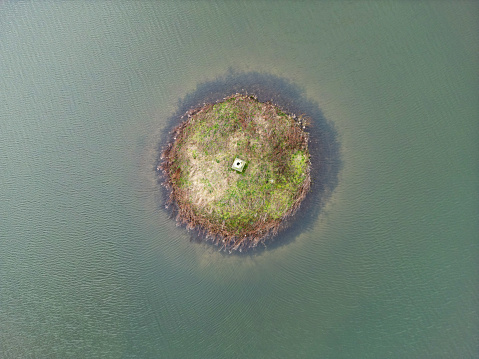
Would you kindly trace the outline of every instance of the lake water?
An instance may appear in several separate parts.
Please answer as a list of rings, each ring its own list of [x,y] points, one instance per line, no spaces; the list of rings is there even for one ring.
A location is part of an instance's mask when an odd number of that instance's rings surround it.
[[[7,2],[0,3],[0,358],[471,358],[479,356],[479,202],[478,93],[479,7],[477,2],[318,1],[311,2],[201,1],[193,2]],[[220,82],[230,73],[269,76],[301,89],[303,99],[317,105],[324,119],[313,119],[313,124],[327,123],[338,144],[333,190],[301,228],[283,235],[282,244],[246,255],[229,255],[212,246],[191,241],[191,235],[167,216],[154,169],[160,146],[178,109],[202,84]]]

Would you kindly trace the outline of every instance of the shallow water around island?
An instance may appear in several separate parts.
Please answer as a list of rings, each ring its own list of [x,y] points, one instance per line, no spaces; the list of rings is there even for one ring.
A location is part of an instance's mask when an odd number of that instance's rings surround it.
[[[0,3],[0,321],[0,358],[9,358],[399,358],[470,358],[478,356],[479,259],[478,156],[477,145],[479,105],[477,100],[478,6],[473,2],[282,2],[274,9],[269,2],[123,2],[116,4],[102,1],[90,3]],[[229,255],[212,246],[196,242],[168,216],[154,170],[159,148],[179,108],[193,98],[197,87],[234,74],[257,74],[283,80],[300,89],[302,98],[319,106],[322,117],[339,145],[331,193],[312,204],[314,218],[298,219],[296,229],[283,236],[282,242],[246,255]]]

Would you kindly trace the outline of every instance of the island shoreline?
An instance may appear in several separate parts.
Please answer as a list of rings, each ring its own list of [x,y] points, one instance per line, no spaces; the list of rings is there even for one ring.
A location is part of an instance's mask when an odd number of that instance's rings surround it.
[[[175,180],[174,175],[178,173],[179,168],[174,168],[176,160],[175,144],[185,137],[185,130],[198,113],[210,111],[214,104],[204,104],[203,106],[189,110],[182,116],[185,120],[175,127],[171,133],[171,140],[163,151],[157,170],[162,172],[164,180],[163,184],[169,193],[167,205],[176,207],[176,219],[178,223],[185,224],[187,229],[196,230],[203,235],[204,239],[213,243],[223,249],[231,251],[250,249],[270,238],[274,237],[290,222],[286,221],[297,212],[310,189],[311,185],[309,154],[307,169],[298,192],[294,197],[294,202],[284,212],[280,218],[268,218],[268,220],[258,221],[252,229],[244,231],[240,235],[224,228],[225,220],[222,226],[218,223],[206,220],[201,215],[197,215],[190,201],[184,199],[185,194]],[[292,128],[298,132],[299,127],[304,136],[302,146],[307,150],[309,134],[305,130],[309,121],[305,117],[284,113],[297,126]],[[250,94],[246,96],[237,93],[215,103],[220,104],[230,100],[256,102],[266,107],[272,107],[281,112],[285,110],[270,102],[262,103],[258,101],[256,96]]]

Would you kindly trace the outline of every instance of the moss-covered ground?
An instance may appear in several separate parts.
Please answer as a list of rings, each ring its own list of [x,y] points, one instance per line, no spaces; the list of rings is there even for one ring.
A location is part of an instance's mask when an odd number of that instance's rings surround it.
[[[310,187],[310,158],[308,150],[308,134],[304,131],[303,122],[283,112],[271,103],[261,103],[255,97],[236,94],[219,103],[206,105],[189,113],[186,121],[176,128],[173,141],[164,153],[162,167],[171,191],[171,199],[178,207],[179,219],[193,227],[204,230],[217,243],[233,249],[255,246],[267,235],[276,232],[284,219],[295,211]],[[231,168],[236,157],[246,161],[246,168],[240,173]]]

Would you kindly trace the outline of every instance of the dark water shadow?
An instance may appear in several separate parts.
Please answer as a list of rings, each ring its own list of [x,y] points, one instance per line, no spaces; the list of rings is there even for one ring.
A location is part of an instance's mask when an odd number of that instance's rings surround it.
[[[270,250],[287,244],[295,240],[299,234],[312,227],[338,183],[338,175],[342,165],[337,132],[332,122],[325,118],[317,102],[306,97],[303,89],[287,80],[267,73],[252,72],[240,73],[230,70],[228,73],[211,81],[199,84],[195,90],[178,101],[177,111],[167,119],[167,129],[162,136],[158,148],[158,161],[156,169],[160,163],[160,156],[165,147],[172,139],[172,131],[182,120],[183,115],[188,111],[201,106],[206,103],[213,103],[235,93],[256,95],[261,102],[270,101],[278,106],[285,112],[297,115],[303,115],[309,118],[311,123],[308,129],[310,135],[309,148],[312,166],[311,170],[312,188],[296,213],[285,222],[284,229],[272,238],[267,238],[264,245],[243,252],[233,251],[239,255],[258,253],[266,249]],[[190,231],[192,241],[204,242],[204,235],[198,231]],[[164,209],[168,197],[168,193],[165,187],[161,186],[163,205]],[[171,218],[175,219],[176,213],[174,206],[166,208]],[[164,179],[161,172],[157,170],[159,184],[163,183]]]

